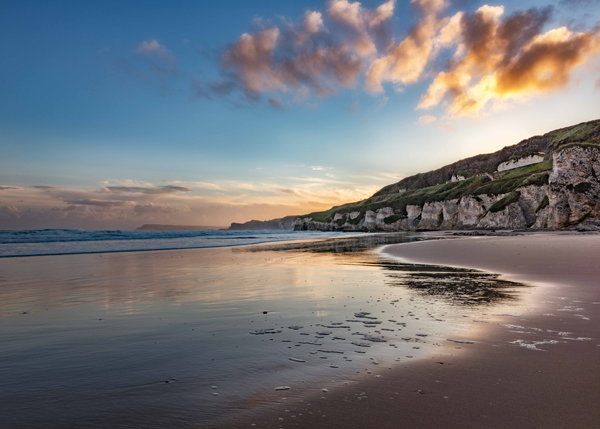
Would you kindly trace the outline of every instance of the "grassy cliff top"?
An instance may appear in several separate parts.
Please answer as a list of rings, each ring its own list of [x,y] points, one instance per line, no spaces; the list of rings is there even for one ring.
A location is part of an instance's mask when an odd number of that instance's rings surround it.
[[[552,131],[544,135],[532,137],[512,146],[507,146],[496,152],[488,154],[483,154],[461,160],[436,170],[407,177],[396,183],[385,187],[378,191],[374,196],[394,193],[401,189],[419,189],[443,183],[451,179],[452,175],[459,175],[467,177],[480,173],[494,173],[500,163],[536,153],[545,154],[546,160],[550,158],[551,153],[563,145],[577,143],[583,143],[600,144],[600,120],[596,120]]]
[[[436,170],[407,177],[394,184],[386,186],[367,199],[335,207],[323,212],[310,213],[301,217],[323,222],[331,221],[335,213],[346,213],[360,211],[361,215],[368,210],[376,210],[383,207],[393,207],[401,217],[406,216],[406,205],[422,205],[427,202],[441,201],[458,199],[464,196],[485,194],[494,195],[510,193],[519,187],[532,184],[539,185],[547,183],[549,172],[552,168],[552,153],[558,149],[576,145],[597,147],[600,143],[600,120],[596,120],[552,131],[542,136],[531,137],[515,145],[505,147],[497,152],[479,155],[461,160]],[[496,173],[497,165],[506,161],[537,153],[544,155],[545,161],[540,163],[502,172]],[[449,182],[453,175],[466,176],[466,180],[458,182]],[[493,175],[493,181],[485,173]]]

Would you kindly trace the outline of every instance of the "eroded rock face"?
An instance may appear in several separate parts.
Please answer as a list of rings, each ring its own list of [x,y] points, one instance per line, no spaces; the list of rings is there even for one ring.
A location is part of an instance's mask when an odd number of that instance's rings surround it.
[[[548,192],[548,185],[540,186],[531,185],[516,189],[520,193],[520,197],[518,203],[521,208],[526,221],[526,226],[530,227],[536,223],[538,214],[537,215],[537,210],[544,198]]]
[[[444,202],[433,202],[424,204],[421,215],[421,220],[418,225],[416,229],[423,230],[433,230],[439,228],[443,220],[443,214]]]
[[[481,199],[474,197],[468,196],[461,198],[459,205],[458,219],[456,227],[460,228],[472,228],[476,227],[480,220],[485,214],[487,210],[483,208]]]
[[[452,199],[454,200],[443,201],[443,219],[439,229],[451,229],[455,228],[458,220],[459,204],[459,199]]]
[[[532,228],[537,229],[544,229],[548,228],[548,222],[550,211],[549,207],[545,207],[537,212],[536,220]]]
[[[549,213],[547,227],[553,229],[562,228],[579,224],[586,221],[600,221],[600,182],[598,178],[600,171],[600,152],[597,148],[576,146],[559,151],[554,154],[553,170],[549,178],[549,188],[548,193],[549,203]]]
[[[294,230],[352,230],[369,231],[382,230],[387,231],[453,229],[504,229],[543,228],[556,229],[580,225],[596,225],[600,220],[600,150],[594,147],[573,146],[554,153],[553,169],[549,177],[548,185],[530,185],[516,189],[520,194],[518,201],[510,204],[502,210],[493,213],[489,211],[493,204],[508,194],[468,196],[446,201],[425,203],[423,207],[416,205],[407,205],[404,218],[392,207],[384,207],[375,211],[343,213],[336,213],[330,222],[317,222],[310,219],[295,219]],[[393,223],[384,221],[391,216],[396,216]],[[541,203],[548,197],[548,204],[545,208]]]
[[[518,203],[511,203],[501,211],[495,212],[488,212],[480,221],[477,228],[486,229],[519,229],[527,227],[527,223],[522,210]]]
[[[406,208],[407,213],[409,221],[410,220],[415,220],[420,216],[422,212],[422,208],[421,206],[413,205],[408,205]]]
[[[376,220],[376,224],[377,226],[383,228],[385,225],[385,221],[384,223],[385,218],[389,217],[394,215],[394,212],[393,208],[389,207],[386,207],[382,208],[377,211]]]

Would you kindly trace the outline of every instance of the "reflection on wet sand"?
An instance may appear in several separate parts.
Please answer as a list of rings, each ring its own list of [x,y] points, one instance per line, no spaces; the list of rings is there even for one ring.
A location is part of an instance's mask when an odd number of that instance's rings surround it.
[[[296,251],[300,252],[304,251],[314,253],[337,253],[356,254],[385,245],[392,244],[406,243],[418,241],[440,239],[437,237],[432,237],[419,234],[402,232],[401,233],[368,234],[364,235],[340,238],[331,238],[313,241],[302,241],[279,243],[257,246],[239,247],[233,250],[235,252],[242,252],[285,251]]]
[[[124,426],[125,421],[135,415],[135,425],[151,428],[176,427],[211,421],[248,404],[267,404],[274,400],[275,387],[289,386],[293,394],[323,387],[323,383],[351,381],[389,369],[397,362],[426,356],[440,339],[459,337],[472,329],[464,315],[480,316],[479,307],[517,301],[517,285],[499,281],[495,276],[474,271],[396,263],[374,251],[379,245],[425,239],[417,234],[388,234],[357,238],[246,247],[98,255],[51,256],[0,260],[0,308],[0,341],[3,345],[0,368],[9,369],[0,381],[0,402],[9,412],[4,418],[10,427],[57,427],[76,424],[91,427]]]
[[[410,233],[392,233],[344,238],[333,238],[312,242],[281,243],[258,247],[238,248],[234,252],[290,251],[320,253],[346,254],[353,257],[352,263],[346,257],[340,263],[350,263],[358,265],[378,267],[386,272],[386,284],[393,287],[402,287],[417,290],[424,294],[446,299],[457,305],[470,305],[497,304],[518,299],[516,289],[526,286],[521,283],[502,280],[498,274],[481,272],[477,270],[453,267],[401,263],[380,255],[375,255],[367,250],[386,245],[429,240],[440,240],[435,236],[427,236]]]

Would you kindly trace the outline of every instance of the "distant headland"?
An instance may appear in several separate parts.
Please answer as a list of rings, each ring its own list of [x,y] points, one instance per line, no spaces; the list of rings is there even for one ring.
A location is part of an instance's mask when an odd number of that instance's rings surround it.
[[[145,224],[142,226],[137,228],[136,230],[211,230],[226,229],[226,226],[206,226],[184,225],[169,225],[149,224]]]

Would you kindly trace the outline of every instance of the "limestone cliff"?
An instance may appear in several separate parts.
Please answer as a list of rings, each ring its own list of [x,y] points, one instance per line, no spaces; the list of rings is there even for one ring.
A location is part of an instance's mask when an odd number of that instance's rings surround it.
[[[499,153],[506,152],[514,159],[531,148],[530,139],[496,153],[472,158],[477,161],[470,165],[486,165],[483,169],[461,170],[466,180],[452,181],[451,177],[458,174],[455,164],[469,165],[469,160],[464,160],[442,169],[405,179],[394,185],[387,186],[366,200],[299,217],[294,222],[295,230],[383,231],[462,229],[557,229],[573,227],[600,230],[600,132],[600,121],[593,121],[536,137],[535,163],[524,162],[525,166],[498,171],[498,165],[508,162]],[[439,182],[430,185],[434,179]],[[540,162],[543,153],[544,160]]]

